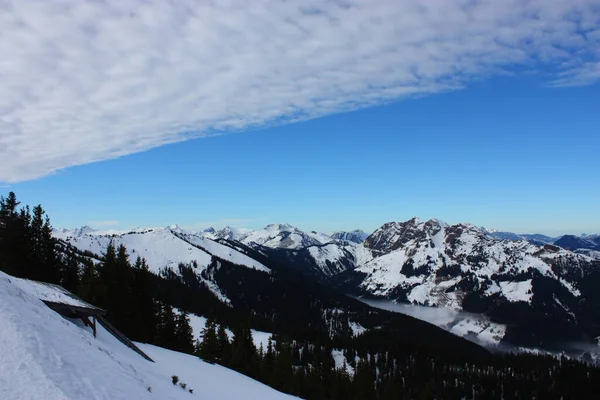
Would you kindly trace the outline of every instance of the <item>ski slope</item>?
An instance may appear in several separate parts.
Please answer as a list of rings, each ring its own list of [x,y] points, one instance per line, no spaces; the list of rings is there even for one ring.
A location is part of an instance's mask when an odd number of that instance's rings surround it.
[[[36,296],[36,289],[27,290],[27,283],[0,272],[0,399],[21,400],[108,400],[151,399],[169,400],[218,399],[288,399],[292,398],[245,376],[220,366],[208,364],[195,357],[144,344],[139,345],[155,362],[149,362],[128,348],[99,326],[97,339],[88,329],[62,317],[43,304]],[[172,384],[171,375],[175,375],[195,392],[190,392]]]

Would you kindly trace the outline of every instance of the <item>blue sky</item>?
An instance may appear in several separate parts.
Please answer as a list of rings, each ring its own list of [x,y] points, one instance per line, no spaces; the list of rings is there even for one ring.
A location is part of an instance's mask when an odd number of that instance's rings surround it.
[[[360,228],[370,231],[391,220],[439,218],[450,223],[468,222],[494,229],[551,234],[600,232],[598,160],[600,115],[600,7],[597,0],[477,0],[317,1],[307,6],[306,0],[268,0],[244,9],[228,2],[69,1],[41,2],[22,0],[3,12],[0,23],[0,194],[13,190],[24,203],[44,205],[56,227],[125,228],[177,224],[191,229],[227,225],[256,228],[275,222],[288,222],[303,229],[326,231]]]
[[[326,231],[359,227],[370,231],[390,220],[405,220],[415,216],[425,219],[435,217],[452,223],[464,221],[502,230],[555,234],[566,232],[596,232],[600,230],[598,167],[600,113],[596,112],[600,89],[599,85],[571,88],[547,88],[539,78],[492,79],[476,83],[467,89],[286,125],[172,144],[116,159],[71,168],[48,177],[9,186],[26,203],[42,202],[56,226],[72,227],[90,224],[97,227],[124,228],[139,226],[164,226],[175,223],[191,228],[229,225],[258,228],[272,222],[288,222],[305,229]]]

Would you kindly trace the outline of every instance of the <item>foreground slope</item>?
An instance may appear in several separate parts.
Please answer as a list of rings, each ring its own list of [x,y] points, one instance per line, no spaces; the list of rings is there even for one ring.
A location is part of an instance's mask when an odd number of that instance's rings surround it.
[[[0,399],[22,399],[65,400],[69,399],[102,400],[137,399],[244,399],[284,399],[289,397],[242,375],[222,367],[208,364],[195,357],[148,345],[140,345],[156,362],[149,362],[125,346],[99,326],[97,339],[88,330],[62,317],[47,307],[13,278],[0,271]],[[171,381],[171,375],[177,375],[194,393],[173,385]]]

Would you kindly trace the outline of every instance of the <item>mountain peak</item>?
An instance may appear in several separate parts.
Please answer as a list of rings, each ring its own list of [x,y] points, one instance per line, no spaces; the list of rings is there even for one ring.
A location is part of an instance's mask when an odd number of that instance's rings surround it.
[[[330,237],[335,240],[340,240],[358,244],[362,243],[369,235],[360,229],[356,229],[352,231],[340,231],[332,233]]]

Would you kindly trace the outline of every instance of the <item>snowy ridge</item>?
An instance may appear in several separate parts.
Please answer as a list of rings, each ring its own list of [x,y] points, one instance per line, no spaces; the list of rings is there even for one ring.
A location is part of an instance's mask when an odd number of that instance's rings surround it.
[[[571,263],[589,263],[592,259],[584,255],[580,255],[555,247],[541,247],[533,245],[526,241],[498,241],[489,236],[485,231],[470,224],[449,225],[436,220],[422,222],[417,217],[403,223],[394,222],[386,224],[371,235],[357,251],[357,271],[367,275],[360,285],[365,291],[377,296],[387,297],[395,293],[404,293],[407,301],[417,304],[436,306],[444,306],[460,309],[464,295],[475,288],[482,290],[488,295],[498,295],[512,302],[531,302],[533,288],[531,282],[532,274],[557,280],[576,297],[580,295],[576,284],[567,277],[558,277],[552,265],[568,258]],[[475,282],[466,286],[463,281],[467,276]]]
[[[162,267],[175,268],[180,263],[197,263],[200,271],[204,270],[211,262],[213,255],[239,265],[269,273],[269,269],[260,263],[232,248],[216,242],[199,234],[188,233],[175,226],[164,228],[141,228],[123,233],[112,233],[108,234],[98,231],[78,236],[68,236],[65,241],[81,250],[86,250],[98,255],[102,255],[111,241],[115,246],[124,245],[133,260],[138,256],[145,258],[151,271],[158,273]]]
[[[214,294],[224,303],[230,303],[229,299],[224,295],[216,284],[200,275],[211,263],[214,256],[241,266],[267,273],[271,272],[266,266],[235,249],[212,240],[200,234],[187,233],[175,225],[165,228],[142,228],[118,234],[114,233],[108,234],[98,231],[77,236],[68,236],[63,240],[82,251],[88,251],[97,255],[102,255],[111,241],[116,248],[122,244],[126,247],[133,262],[138,256],[146,259],[149,269],[157,274],[164,268],[171,269],[177,273],[179,263],[194,264],[199,277]]]
[[[22,289],[21,284],[15,284],[14,278],[0,271],[0,379],[0,399],[67,400],[190,399],[198,398],[221,399],[288,399],[292,398],[238,373],[219,366],[208,364],[195,357],[144,344],[137,345],[156,362],[149,362],[125,346],[99,325],[96,339],[91,332],[76,321],[67,320],[46,306],[30,292]],[[192,394],[171,383],[171,375],[176,375],[195,390]]]
[[[241,239],[241,242],[248,245],[258,245],[270,248],[298,249],[330,242],[332,239],[326,235],[313,232],[308,234],[288,224],[271,224],[260,230],[252,231]]]

